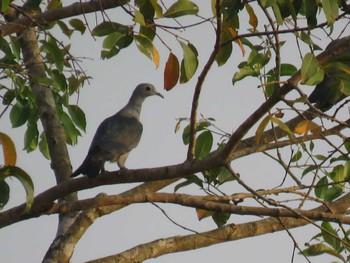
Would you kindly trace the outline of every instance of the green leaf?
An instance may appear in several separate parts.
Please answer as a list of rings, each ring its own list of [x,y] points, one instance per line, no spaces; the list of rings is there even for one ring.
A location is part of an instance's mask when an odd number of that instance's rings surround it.
[[[152,6],[155,11],[157,18],[158,18],[162,17],[163,13],[161,6],[157,3],[157,0],[150,0],[150,2]]]
[[[323,199],[325,198],[328,187],[328,180],[326,176],[324,176],[318,181],[316,186],[315,189],[315,195],[319,198]]]
[[[275,4],[277,0],[261,0],[261,3],[262,7],[266,8],[270,7],[274,4]]]
[[[29,212],[34,200],[34,186],[30,176],[23,170],[20,168],[16,166],[5,166],[0,168],[0,180],[4,180],[7,176],[12,176],[18,179],[22,184],[25,189],[26,193],[26,206],[24,211],[23,212],[24,214],[28,212]]]
[[[61,111],[60,113],[59,111],[59,116],[62,123],[63,124],[67,139],[67,143],[73,145],[75,145],[77,142],[77,137],[81,135],[80,134],[79,132],[75,127],[70,117],[65,112]]]
[[[76,125],[82,130],[85,132],[86,126],[86,119],[85,114],[81,109],[81,108],[75,105],[68,105],[68,111],[75,125]]]
[[[201,188],[203,188],[203,184],[202,180],[197,177],[196,175],[192,174],[190,175],[188,175],[184,178],[186,179],[185,181],[178,184],[174,187],[174,192],[177,192],[179,189],[184,187],[188,185],[195,184]]]
[[[226,224],[229,219],[231,215],[230,213],[214,213],[212,217],[217,226],[220,227]]]
[[[312,165],[308,167],[303,171],[302,176],[302,177],[306,175],[308,173],[316,169],[318,167],[314,165]]]
[[[322,227],[321,231],[323,238],[331,247],[337,251],[338,251],[341,249],[340,242],[340,238],[337,233],[337,231],[333,228],[329,222],[322,222],[321,227]],[[336,238],[337,237],[339,238]]]
[[[30,112],[29,106],[26,104],[24,105],[19,102],[17,102],[12,108],[10,112],[10,120],[13,128],[15,128],[23,125],[28,119]]]
[[[213,137],[211,132],[207,130],[207,131],[202,132],[198,137],[196,141],[195,153],[195,157],[198,159],[202,159],[206,157],[209,153],[212,147],[213,143]]]
[[[102,45],[104,49],[109,49],[113,48],[116,44],[124,35],[122,33],[118,32],[116,32],[109,34],[103,41],[103,45]]]
[[[192,78],[196,71],[198,66],[198,53],[195,47],[191,44],[186,45],[184,42],[180,41],[179,42],[182,48],[184,57],[181,64],[181,70],[180,83],[185,83]]]
[[[290,76],[294,75],[297,71],[298,70],[294,65],[290,64],[282,63],[281,66],[280,71],[280,75],[283,76]]]
[[[231,55],[232,53],[233,45],[232,47],[232,42],[228,42],[225,46],[221,47],[216,57],[216,61],[219,67],[225,64]],[[230,32],[229,32],[227,27],[223,26],[223,31],[222,31],[220,43],[225,43],[231,39],[232,37]]]
[[[38,144],[38,140],[39,134],[36,121],[30,120],[27,125],[27,129],[24,136],[24,149],[28,152],[30,152],[36,149]]]
[[[2,210],[4,206],[8,203],[10,195],[10,190],[9,186],[4,180],[0,180],[0,210]],[[0,175],[1,177],[1,173]]]
[[[39,145],[39,149],[43,156],[48,160],[52,159],[50,158],[50,154],[47,142],[46,137],[44,132],[42,132],[40,138]]]
[[[86,31],[86,27],[84,23],[84,22],[79,19],[74,18],[69,21],[69,23],[74,29],[78,31],[82,34]]]
[[[317,84],[323,80],[324,76],[324,72],[319,66],[317,60],[313,54],[309,53],[304,56],[302,63],[301,69],[302,83],[306,85],[313,85]]]
[[[145,19],[143,15],[140,11],[135,10],[137,11],[134,11],[134,16],[133,21],[143,26],[147,26],[146,25]]]
[[[318,9],[317,0],[305,0],[304,6],[305,8],[305,15],[307,19],[307,23],[310,28],[314,28],[317,24],[317,11]]]
[[[179,0],[176,2],[171,6],[169,8],[163,15],[163,17],[172,18],[174,18],[187,15],[195,15],[197,14],[199,10],[197,5],[191,1],[187,0]]]
[[[152,41],[148,38],[144,36],[140,35],[135,35],[133,36],[136,42],[136,44],[139,50],[151,60],[152,60],[157,68],[159,65],[159,54]]]
[[[227,182],[235,180],[235,179],[231,173],[227,168],[222,166],[221,168],[220,166],[220,171],[217,177],[218,178],[218,182],[220,185]]]
[[[189,144],[190,128],[190,125],[187,125],[184,129],[183,131],[182,138],[184,144],[187,145]]]
[[[57,21],[57,23],[60,28],[62,32],[63,33],[70,38],[74,31],[74,30],[68,28],[68,27],[65,23],[61,21]]]
[[[302,251],[302,254],[306,256],[317,256],[325,253],[336,257],[340,259],[344,262],[345,262],[345,260],[342,256],[342,255],[337,252],[333,249],[327,245],[322,243],[320,243],[318,244],[310,245],[308,248]]]
[[[46,50],[52,57],[53,61],[55,64],[57,69],[61,72],[62,72],[64,64],[64,55],[62,51],[59,48],[57,44],[56,40],[51,37],[49,37],[48,41],[44,43],[44,46]]]
[[[278,5],[276,4],[278,3],[276,3],[272,5],[272,8],[275,15],[276,20],[279,25],[283,25],[284,20],[283,19],[281,12]]]
[[[99,37],[108,35],[115,32],[118,32],[122,34],[127,35],[131,29],[129,26],[127,26],[114,22],[104,21],[93,29],[92,31],[92,35],[94,36],[98,36]]]
[[[291,162],[296,162],[302,158],[302,152],[301,151],[297,151],[293,156],[291,160]]]
[[[7,10],[10,4],[10,0],[2,0],[1,3],[1,9],[2,13],[6,13]]]
[[[326,16],[328,26],[332,26],[339,15],[339,10],[338,1],[332,0],[322,0],[322,2],[323,10]]]

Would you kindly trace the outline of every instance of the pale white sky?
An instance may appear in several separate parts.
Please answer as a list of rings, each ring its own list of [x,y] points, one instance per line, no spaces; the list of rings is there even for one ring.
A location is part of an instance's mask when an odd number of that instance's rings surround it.
[[[166,98],[151,97],[144,103],[141,116],[144,127],[144,131],[140,144],[129,156],[125,166],[132,168],[163,166],[182,162],[186,157],[186,148],[182,143],[181,132],[174,134],[176,118],[189,116],[194,87],[198,74],[186,85],[177,85],[170,93],[163,90],[163,71],[168,52],[156,41],[161,57],[160,69],[156,69],[150,60],[139,52],[134,44],[110,60],[100,60],[101,40],[94,41],[87,33],[84,37],[76,32],[72,40],[72,53],[78,57],[86,57],[81,64],[83,68],[93,79],[80,92],[79,106],[85,111],[88,123],[86,132],[75,147],[69,147],[73,170],[82,162],[97,127],[103,119],[113,114],[125,105],[135,86],[142,82],[153,83]],[[77,245],[71,262],[80,262],[120,252],[139,244],[179,234],[191,234],[170,223],[158,209],[148,203],[131,206],[96,221]],[[216,125],[229,132],[233,131],[264,99],[258,88],[256,80],[249,79],[232,86],[231,79],[238,63],[242,61],[242,55],[239,49],[235,46],[234,54],[226,65],[220,68],[215,65],[205,81],[203,93],[200,102],[199,112],[205,116],[216,118]],[[167,263],[184,262],[260,262],[264,258],[272,262],[290,262],[294,244],[285,231],[263,236],[218,245],[194,251],[172,254],[147,261]],[[42,216],[42,217],[15,224],[0,230],[0,257],[2,262],[40,262],[44,255],[56,232],[57,216]],[[22,151],[24,128],[11,129],[7,117],[0,119],[1,131],[10,135],[15,142],[18,153],[18,165],[27,171],[34,179],[36,195],[55,184],[50,164],[38,151],[28,154]],[[264,156],[255,155],[233,162],[234,167],[250,185],[256,188],[272,187],[278,185],[283,170]],[[211,219],[197,220],[194,209],[178,207],[173,205],[161,205],[176,222],[195,231],[202,231],[212,229],[216,227]],[[201,70],[213,46],[214,34],[212,27],[207,24],[184,33],[198,49],[200,64],[197,73]],[[116,194],[132,187],[131,185],[114,185],[90,190],[78,193],[80,198],[91,197],[101,192]],[[11,188],[11,200],[5,209],[24,202],[24,191],[19,183],[15,180],[8,180]],[[310,227],[292,230],[301,248],[316,232],[315,228]],[[300,65],[299,57],[287,45],[282,50],[284,62]],[[162,34],[164,39],[180,59],[182,55],[180,47],[170,35]],[[207,9],[211,1],[201,2],[200,14],[206,17],[210,15]],[[110,19],[120,22],[121,9],[108,12]],[[231,194],[243,190],[233,183],[225,188],[226,193]],[[247,217],[232,215],[230,222],[247,222]],[[330,262],[329,256],[321,258],[309,258],[314,262]],[[299,263],[306,262],[302,256],[296,256],[294,262]],[[90,26],[94,27],[94,15],[87,15],[91,22]],[[105,167],[109,170],[116,170],[118,166],[114,164]],[[173,191],[173,185],[166,190]],[[196,186],[190,192],[197,192]],[[250,217],[252,221],[259,218]]]

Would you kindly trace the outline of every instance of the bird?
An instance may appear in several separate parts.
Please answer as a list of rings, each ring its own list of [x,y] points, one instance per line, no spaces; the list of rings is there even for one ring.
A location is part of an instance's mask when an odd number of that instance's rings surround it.
[[[72,173],[71,177],[75,177],[81,174],[86,175],[90,178],[95,178],[99,174],[104,171],[104,165],[106,161],[117,162],[120,169],[126,169],[125,162],[128,156],[129,152],[137,146],[140,140],[143,130],[143,126],[139,119],[143,102],[147,97],[156,95],[164,99],[164,96],[158,92],[152,84],[146,83],[140,83],[135,89],[125,107],[115,114],[107,118],[101,123],[97,129],[90,146],[87,155],[81,165]]]

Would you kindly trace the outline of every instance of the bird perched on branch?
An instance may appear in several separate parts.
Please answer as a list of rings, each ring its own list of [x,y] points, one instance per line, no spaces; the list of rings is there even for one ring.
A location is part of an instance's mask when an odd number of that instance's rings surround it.
[[[102,171],[104,171],[104,165],[106,161],[116,162],[121,169],[125,168],[125,162],[130,151],[138,145],[142,134],[143,128],[142,124],[139,120],[142,104],[147,97],[154,95],[164,98],[161,94],[156,91],[155,87],[152,84],[144,83],[138,85],[133,92],[131,97],[127,105],[114,115],[104,120],[99,126],[94,136],[87,155],[85,159],[78,169],[70,176],[73,177],[83,174],[88,176],[90,178],[94,178]]]

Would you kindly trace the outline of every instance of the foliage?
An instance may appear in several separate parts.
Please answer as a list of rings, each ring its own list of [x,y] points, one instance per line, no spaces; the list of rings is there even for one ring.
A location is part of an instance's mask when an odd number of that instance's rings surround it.
[[[348,219],[344,214],[348,207],[348,192],[350,177],[349,139],[344,131],[350,121],[340,114],[349,101],[338,103],[350,94],[350,36],[341,35],[349,28],[347,24],[350,7],[348,1],[316,0],[270,0],[248,1],[212,0],[209,18],[202,15],[201,2],[182,0],[166,2],[154,0],[106,1],[97,7],[91,2],[79,3],[79,11],[72,5],[65,9],[59,1],[52,1],[46,5],[38,1],[29,1],[20,8],[9,1],[2,1],[1,9],[5,20],[1,29],[0,94],[5,109],[1,116],[7,111],[12,128],[25,127],[23,147],[28,153],[38,148],[45,158],[51,159],[57,182],[66,181],[70,174],[61,175],[58,171],[70,171],[69,156],[54,156],[53,148],[66,146],[56,145],[56,133],[43,124],[48,110],[57,115],[59,123],[54,123],[63,129],[67,145],[77,145],[79,136],[86,130],[86,114],[74,100],[90,78],[70,50],[72,36],[89,35],[102,40],[100,59],[118,59],[119,54],[136,46],[141,55],[146,56],[156,68],[163,71],[164,87],[168,92],[180,85],[194,81],[195,85],[190,118],[179,118],[174,131],[182,130],[182,143],[188,147],[187,159],[178,170],[168,165],[166,176],[182,177],[174,186],[174,201],[162,198],[161,202],[180,203],[180,191],[189,192],[194,188],[203,193],[203,200],[183,204],[195,208],[199,221],[210,216],[220,230],[233,223],[230,209],[241,208],[236,214],[278,217],[299,218],[317,227],[319,233],[313,237],[305,249],[297,247],[301,255],[307,257],[328,254],[346,263],[350,251],[349,238]],[[256,111],[231,132],[224,132],[212,117],[197,120],[199,98],[209,71],[215,67],[219,70],[230,70],[233,88],[240,89],[252,80],[259,86],[258,92],[265,100],[255,107]],[[57,209],[56,213],[78,212],[82,215],[104,197],[98,197],[92,206],[70,211],[61,201],[74,191],[107,183],[100,179],[81,187],[66,188],[60,197],[57,190],[45,204],[33,211],[34,193],[32,178],[22,169],[16,166],[16,150],[10,137],[0,132],[0,139],[4,154],[4,164],[0,169],[0,209],[9,201],[10,187],[4,179],[11,175],[20,180],[27,193],[27,200],[24,212],[29,217],[39,216]],[[238,159],[260,153],[283,168],[282,183],[277,187],[261,190],[232,170],[231,164]],[[334,115],[327,115],[308,101],[307,86],[328,86]],[[43,71],[35,75],[31,61],[26,57],[28,45],[20,35],[33,27],[38,31],[36,44],[43,59]],[[196,40],[185,34],[187,29],[194,28],[199,30],[203,24],[212,29],[206,33],[215,43],[207,61]],[[54,104],[49,110],[38,100],[37,86],[49,90]],[[116,7],[129,18],[123,19],[105,14],[104,9]],[[285,62],[291,44],[299,55],[298,62]],[[85,17],[84,10],[101,14],[94,25]],[[65,254],[66,249],[57,249],[55,241],[46,256],[53,256],[53,250]],[[232,193],[233,186],[244,188],[245,193]],[[20,25],[29,17],[31,21],[19,29],[13,29],[14,25]],[[325,37],[330,44],[325,48],[319,38]],[[346,202],[345,209],[339,208],[338,200]],[[75,246],[70,246],[71,251],[67,253],[68,262]],[[151,196],[147,196],[139,202],[150,202]],[[314,217],[306,213],[315,211],[321,213]],[[257,201],[258,207],[251,206],[250,199]],[[315,210],[307,210],[310,202]],[[23,220],[22,211],[16,220]],[[132,202],[117,203],[118,207]],[[289,229],[287,222],[281,229]],[[136,178],[126,182],[139,182]],[[58,199],[57,206],[50,207]],[[248,138],[249,131],[255,135]],[[147,195],[157,190],[148,190]],[[247,206],[238,206],[245,201]],[[281,215],[293,211],[292,215]],[[207,235],[196,233],[202,238]],[[193,249],[188,245],[184,250]]]

